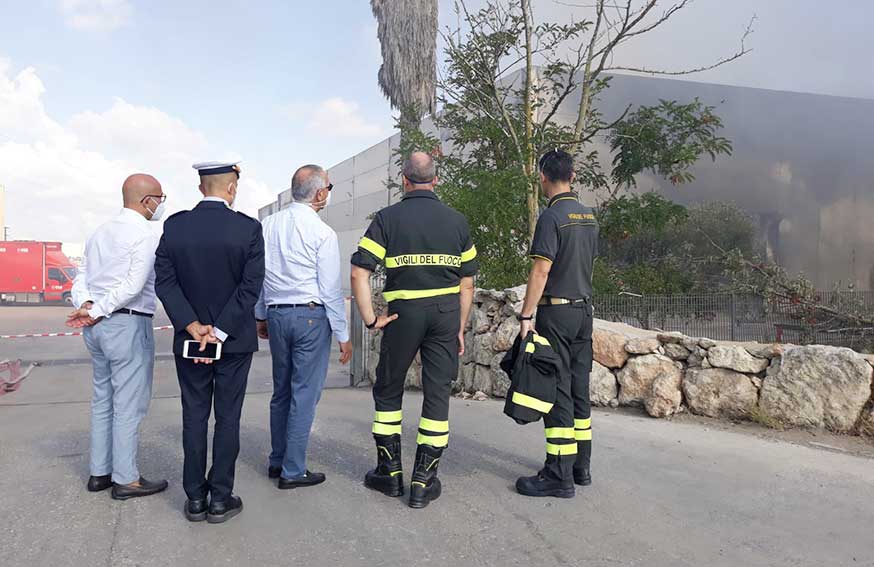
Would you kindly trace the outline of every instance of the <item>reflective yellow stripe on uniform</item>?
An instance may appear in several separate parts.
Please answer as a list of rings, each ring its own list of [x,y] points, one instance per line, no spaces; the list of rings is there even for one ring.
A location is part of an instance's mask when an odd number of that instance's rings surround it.
[[[461,262],[468,262],[474,259],[477,255],[477,251],[475,246],[473,246],[468,250],[461,254]]]
[[[563,444],[557,444],[547,443],[546,448],[547,454],[552,455],[562,456],[569,455],[577,455],[577,443]]]
[[[463,260],[462,256],[442,254],[408,254],[406,255],[395,256],[385,258],[385,267],[389,269],[412,266],[440,266],[459,267]]]
[[[385,259],[386,250],[384,247],[373,240],[365,236],[360,239],[358,246],[361,248],[369,252],[373,255],[380,260]]]
[[[433,447],[446,447],[448,444],[448,439],[449,435],[432,436],[426,435],[419,433],[417,437],[417,444],[422,445],[429,445]]]
[[[575,441],[592,441],[592,432],[591,428],[586,430],[579,430],[575,431]]]
[[[402,418],[402,410],[394,411],[375,411],[374,421],[372,429],[372,433],[379,435],[393,435],[402,433],[402,428],[401,424]]]
[[[526,344],[525,348],[525,352],[528,353],[534,353],[536,348],[534,344],[535,343],[530,342]]]
[[[449,421],[437,421],[422,417],[419,423],[419,428],[426,431],[430,432],[439,433],[447,433],[449,430]]]
[[[591,418],[587,418],[585,419],[574,419],[574,429],[587,429],[591,428]]]
[[[383,293],[384,299],[388,302],[399,299],[405,300],[410,299],[417,299],[460,293],[460,286],[454,286],[454,287],[435,289],[413,290],[402,290],[388,291]]]
[[[374,420],[378,422],[389,423],[399,422],[402,421],[402,410],[398,410],[394,411],[376,411]]]
[[[574,439],[574,428],[570,427],[552,427],[545,429],[545,434],[546,438],[555,439]]]
[[[547,339],[539,335],[535,334],[533,336],[533,341],[540,344],[547,346],[551,346]]]
[[[402,433],[402,426],[399,424],[389,424],[374,422],[372,430],[373,433],[379,435],[393,435]]]
[[[538,411],[542,413],[549,413],[554,405],[553,403],[546,402],[518,392],[513,392],[512,402],[518,405],[530,408]]]

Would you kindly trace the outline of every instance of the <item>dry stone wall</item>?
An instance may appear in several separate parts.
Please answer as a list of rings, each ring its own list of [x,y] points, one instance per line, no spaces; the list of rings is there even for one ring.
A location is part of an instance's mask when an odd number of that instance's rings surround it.
[[[591,403],[598,406],[634,406],[643,408],[652,417],[667,417],[685,411],[709,417],[756,421],[772,427],[811,427],[846,433],[859,433],[874,437],[874,357],[838,347],[722,342],[675,333],[657,333],[596,319],[593,334],[594,359],[590,382]],[[508,376],[498,367],[504,353],[510,349],[518,331],[516,317],[522,306],[524,286],[501,291],[477,290],[465,337],[465,348],[457,378],[452,384],[453,393],[464,397],[505,396],[510,384]],[[369,338],[368,374],[373,382],[379,357],[380,334],[374,332]],[[421,388],[421,363],[417,356],[407,376],[407,388]]]

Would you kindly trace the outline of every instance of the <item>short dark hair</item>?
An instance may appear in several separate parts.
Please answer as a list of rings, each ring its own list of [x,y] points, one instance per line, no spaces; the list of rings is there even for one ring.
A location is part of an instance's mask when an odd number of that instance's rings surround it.
[[[557,148],[555,148],[542,155],[539,161],[539,169],[551,182],[570,182],[574,171],[573,157],[569,153]]]

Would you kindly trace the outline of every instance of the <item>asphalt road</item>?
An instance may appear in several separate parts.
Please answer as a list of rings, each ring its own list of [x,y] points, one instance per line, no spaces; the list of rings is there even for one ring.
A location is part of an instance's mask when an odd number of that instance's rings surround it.
[[[324,393],[312,437],[309,468],[327,473],[329,482],[315,488],[279,492],[263,473],[268,449],[269,370],[262,365],[253,369],[244,410],[236,486],[245,503],[245,512],[226,525],[189,524],[182,516],[180,403],[170,361],[157,364],[155,399],[142,429],[140,467],[145,477],[170,479],[170,490],[158,496],[118,503],[105,494],[86,493],[89,395],[88,366],[39,367],[20,391],[0,398],[0,566],[316,565],[323,566],[471,565],[676,566],[874,566],[874,460],[732,432],[695,423],[668,422],[622,412],[595,411],[594,485],[580,490],[573,500],[533,499],[517,495],[512,488],[516,475],[534,472],[541,463],[544,439],[540,426],[517,427],[501,414],[502,403],[452,400],[450,447],[440,465],[445,494],[425,510],[410,510],[402,499],[391,499],[365,489],[360,481],[375,457],[369,432],[372,408],[369,390],[335,389]],[[411,467],[420,395],[408,394],[404,426],[406,467]]]

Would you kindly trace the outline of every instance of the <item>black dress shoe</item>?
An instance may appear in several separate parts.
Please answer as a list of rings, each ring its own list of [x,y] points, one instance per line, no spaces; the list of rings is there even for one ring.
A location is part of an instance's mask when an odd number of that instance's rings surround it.
[[[87,490],[90,492],[99,492],[110,488],[113,484],[111,479],[111,475],[103,475],[101,476],[90,476],[89,480],[87,484]]]
[[[322,473],[314,473],[307,470],[304,476],[296,479],[288,479],[281,477],[278,482],[278,489],[293,489],[299,487],[303,487],[314,486],[322,483],[326,480],[326,476]]]
[[[592,484],[590,469],[579,469],[573,468],[573,476],[575,484],[582,486],[587,486]]]
[[[225,522],[237,515],[243,510],[243,503],[240,497],[232,495],[226,500],[221,502],[211,501],[208,509],[207,522],[211,524],[216,524]]]
[[[283,467],[277,467],[269,466],[268,469],[268,478],[273,479],[279,478],[281,476],[282,468]]]
[[[206,520],[208,507],[206,498],[203,499],[191,500],[186,501],[184,510],[186,518],[192,522],[198,522]]]
[[[142,477],[140,477],[138,485],[134,484],[128,485],[124,485],[114,484],[112,491],[112,498],[116,500],[126,500],[132,498],[147,496],[159,493],[163,491],[169,486],[167,480],[155,481],[149,481]]]

